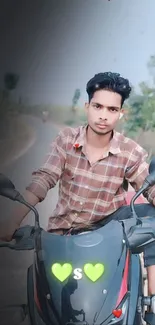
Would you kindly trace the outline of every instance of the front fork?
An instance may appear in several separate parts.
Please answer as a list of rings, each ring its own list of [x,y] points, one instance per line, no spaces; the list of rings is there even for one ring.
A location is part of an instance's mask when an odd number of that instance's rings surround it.
[[[139,301],[138,308],[140,312],[140,305],[141,307],[141,314],[145,323],[146,324],[151,325],[155,325],[155,296],[152,297],[148,296],[147,291],[147,287],[145,287],[147,279],[147,275],[144,268],[142,259],[141,262],[141,266],[142,266],[141,270],[142,274],[143,288],[142,287],[143,294],[141,298],[141,301]],[[144,322],[141,323],[144,324]]]

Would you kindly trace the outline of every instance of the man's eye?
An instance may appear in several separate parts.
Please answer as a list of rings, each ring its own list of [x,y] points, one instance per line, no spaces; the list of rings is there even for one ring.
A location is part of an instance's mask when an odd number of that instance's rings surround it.
[[[99,108],[102,107],[98,104],[95,104],[94,106],[95,108]]]
[[[110,108],[110,110],[114,112],[115,111],[117,111],[117,109],[115,108]]]

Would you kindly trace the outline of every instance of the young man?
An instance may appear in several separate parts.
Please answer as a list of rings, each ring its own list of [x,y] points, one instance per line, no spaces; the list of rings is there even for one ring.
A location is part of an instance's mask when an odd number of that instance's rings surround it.
[[[130,207],[126,207],[125,192],[123,185],[124,178],[130,183],[136,191],[140,188],[148,174],[148,165],[145,160],[147,156],[145,150],[132,140],[115,131],[115,127],[123,113],[122,106],[125,100],[129,97],[131,90],[128,80],[121,77],[119,74],[109,72],[96,74],[87,84],[88,102],[85,106],[88,122],[87,126],[82,126],[75,128],[66,127],[63,131],[61,131],[51,145],[50,151],[43,166],[33,173],[32,183],[26,188],[25,199],[35,206],[39,202],[44,200],[48,191],[54,187],[59,180],[60,184],[59,198],[57,206],[49,220],[48,229],[58,233],[63,233],[72,228],[86,228],[93,224],[102,220],[103,223],[113,218],[125,219],[130,217]],[[155,297],[155,244],[151,244],[144,252],[144,265],[147,267],[149,287],[149,293],[152,297],[152,303]],[[147,215],[151,216],[155,216],[155,188],[150,188],[147,194],[148,204],[140,205],[136,205],[136,212],[139,217],[143,217]],[[10,240],[13,234],[29,211],[27,208],[22,206],[15,214],[14,224],[10,224],[0,237]]]

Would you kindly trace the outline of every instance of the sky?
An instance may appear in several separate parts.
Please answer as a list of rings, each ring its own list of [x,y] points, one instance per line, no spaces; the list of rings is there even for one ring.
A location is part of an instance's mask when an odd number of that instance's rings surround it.
[[[155,32],[155,0],[149,0],[54,0],[1,0],[0,5],[0,86],[3,86],[3,77],[6,72],[17,72],[20,76],[19,83],[15,94],[22,97],[24,101],[35,104],[70,105],[76,88],[80,88],[82,94],[80,104],[83,104],[87,99],[87,95],[85,90],[87,81],[99,72],[110,71],[118,72],[124,77],[129,79],[132,84],[137,87],[138,83],[144,80],[148,81],[150,77],[147,68],[147,63],[151,55],[155,54],[155,44],[154,40]]]

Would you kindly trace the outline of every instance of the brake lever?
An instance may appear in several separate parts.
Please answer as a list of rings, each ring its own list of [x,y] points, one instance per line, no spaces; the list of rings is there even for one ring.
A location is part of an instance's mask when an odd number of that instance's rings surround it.
[[[16,230],[14,234],[13,235],[12,240],[14,240],[14,242],[8,242],[0,241],[0,247],[6,247],[15,250],[30,250],[34,249],[34,242],[35,228],[31,226],[27,225],[28,226],[24,226]]]

